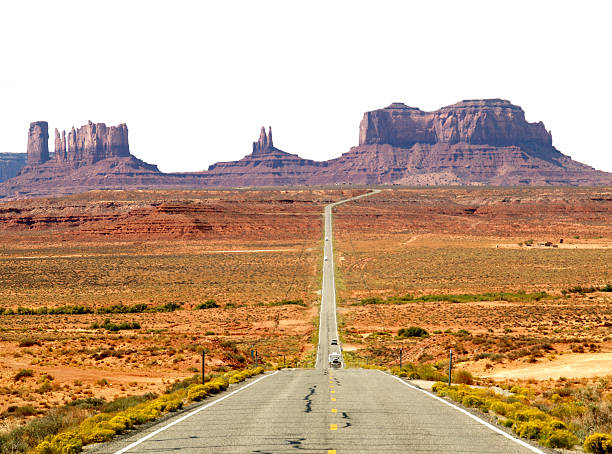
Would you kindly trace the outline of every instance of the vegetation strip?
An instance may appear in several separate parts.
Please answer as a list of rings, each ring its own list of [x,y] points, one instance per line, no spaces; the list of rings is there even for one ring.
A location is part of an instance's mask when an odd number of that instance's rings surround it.
[[[404,304],[424,302],[451,302],[462,303],[473,302],[496,301],[519,302],[537,301],[554,298],[546,292],[535,292],[531,293],[519,292],[490,292],[492,293],[474,294],[439,294],[423,295],[419,297],[415,297],[411,295],[398,296],[394,296],[384,299],[377,297],[371,297],[360,300],[351,304],[352,306],[356,306],[378,304]]]
[[[84,419],[84,413],[70,415],[59,421],[54,420],[62,417],[59,413],[33,420],[27,425],[0,437],[0,452],[23,452],[33,449],[34,454],[72,454],[79,453],[84,445],[109,441],[117,434],[121,434],[139,425],[155,420],[163,414],[178,411],[187,403],[201,401],[207,397],[226,390],[230,384],[241,382],[248,378],[265,372],[262,367],[229,372],[213,378],[204,384],[193,383],[193,379],[188,379],[174,385],[164,395],[157,397],[147,396],[119,399],[104,406],[106,411]]]
[[[265,378],[275,375],[279,371],[275,371],[269,375],[260,378],[214,401],[201,407],[200,407],[155,431],[147,435],[127,446],[115,452],[115,454],[121,454],[138,445],[150,438],[167,429],[206,409],[210,407],[253,385]],[[262,369],[260,373],[264,373],[262,368],[257,369]]]

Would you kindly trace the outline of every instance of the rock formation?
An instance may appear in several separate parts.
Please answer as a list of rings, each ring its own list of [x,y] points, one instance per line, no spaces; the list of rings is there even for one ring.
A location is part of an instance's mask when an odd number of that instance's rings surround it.
[[[32,122],[28,135],[27,164],[16,177],[0,184],[0,198],[14,198],[75,193],[93,189],[126,189],[320,185],[325,184],[470,185],[516,186],[521,185],[556,186],[612,186],[612,174],[599,171],[573,160],[560,152],[552,145],[552,137],[542,123],[528,123],[521,108],[501,99],[466,100],[429,113],[399,102],[364,114],[359,130],[359,145],[337,158],[321,162],[304,159],[275,148],[271,130],[262,127],[258,141],[253,142],[252,153],[237,161],[216,163],[203,172],[163,174],[154,166],[141,161],[130,154],[127,125],[123,124],[109,127],[102,123],[86,125],[68,132],[55,130],[55,155],[50,159],[48,148],[48,127],[46,122]]]
[[[202,182],[207,186],[227,187],[244,186],[269,186],[309,184],[313,174],[325,167],[327,163],[303,159],[296,155],[285,152],[274,147],[271,126],[267,135],[264,127],[262,127],[258,141],[253,143],[253,153],[238,161],[230,162],[221,162],[211,165],[207,171],[199,174],[206,178]]]
[[[527,123],[524,112],[520,107],[513,105],[508,101],[499,99],[490,100],[468,100],[446,107],[434,112],[424,112],[417,108],[409,107],[402,103],[393,103],[387,108],[365,113],[360,125],[359,145],[388,144],[397,147],[408,148],[416,143],[433,144],[443,143],[450,144],[462,143],[500,147],[525,144],[539,144],[543,146],[552,146],[552,137],[542,123]]]
[[[61,135],[57,128],[55,131],[55,159],[59,162],[66,162],[75,165],[90,165],[102,160],[115,157],[130,157],[128,137],[128,130],[125,124],[108,127],[103,123],[93,124],[90,120],[87,125],[81,127],[75,130],[74,126],[66,136],[66,131],[62,131]]]
[[[253,142],[253,154],[258,154],[271,152],[271,151],[275,150],[273,143],[271,125],[269,128],[269,133],[270,134],[266,135],[265,128],[262,126],[259,138],[257,142]]]
[[[326,175],[317,175],[312,181],[319,183],[335,182],[368,184],[453,185],[603,185],[612,184],[612,175],[571,160],[552,146],[552,137],[542,123],[528,123],[521,108],[501,99],[463,101],[429,113],[397,102],[385,108],[365,113],[360,125],[359,145],[340,157],[329,162]]]
[[[28,164],[43,164],[49,160],[48,139],[49,139],[48,130],[48,123],[45,121],[39,121],[37,122],[32,122],[29,127],[27,149],[27,160]]]

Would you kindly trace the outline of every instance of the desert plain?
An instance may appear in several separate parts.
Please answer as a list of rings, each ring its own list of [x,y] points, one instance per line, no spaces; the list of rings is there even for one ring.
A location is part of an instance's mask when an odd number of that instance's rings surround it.
[[[256,361],[269,367],[312,367],[316,337],[322,257],[322,210],[326,204],[364,193],[369,189],[298,189],[97,191],[64,197],[0,203],[0,425],[13,426],[53,408],[91,399],[110,401],[122,397],[162,392],[175,382],[199,373],[202,349],[206,354],[207,373],[243,368]],[[405,363],[441,365],[453,349],[456,366],[487,382],[538,382],[543,388],[559,381],[592,384],[612,374],[612,201],[612,188],[408,188],[395,187],[334,209],[335,256],[340,333],[348,365],[398,366],[400,350]],[[427,336],[404,336],[401,331],[411,327],[423,329]]]

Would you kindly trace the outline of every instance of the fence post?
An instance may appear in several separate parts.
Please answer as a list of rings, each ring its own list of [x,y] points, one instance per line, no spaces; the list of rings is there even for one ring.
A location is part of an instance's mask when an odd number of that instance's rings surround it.
[[[258,353],[259,352],[255,351],[255,368],[259,367],[258,366]]]
[[[451,384],[452,364],[452,348],[450,351],[449,361],[448,376],[448,385],[450,388]]]
[[[202,371],[202,384],[206,383],[205,382],[205,352],[203,349],[202,354],[202,363],[201,367]]]
[[[283,368],[287,367],[286,366],[286,362],[285,355],[283,355]]]
[[[400,348],[400,355],[399,360],[400,368],[400,372],[402,369],[402,362],[403,350],[404,349]]]

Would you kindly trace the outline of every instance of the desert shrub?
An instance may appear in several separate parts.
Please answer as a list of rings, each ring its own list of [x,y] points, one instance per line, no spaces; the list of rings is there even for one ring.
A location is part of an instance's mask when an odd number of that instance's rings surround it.
[[[65,432],[59,434],[48,440],[44,441],[38,445],[34,451],[37,454],[76,454],[81,452],[83,444],[81,439],[75,432]]]
[[[210,299],[206,301],[197,305],[195,308],[197,310],[209,309],[213,308],[217,308],[220,306],[212,299]]]
[[[493,412],[503,416],[507,416],[511,414],[511,413],[514,409],[511,405],[501,401],[496,401],[491,404],[490,409]]]
[[[535,408],[531,408],[524,410],[518,411],[514,414],[514,418],[518,421],[532,421],[537,420],[544,421],[548,419],[549,415]]]
[[[407,328],[403,328],[399,329],[398,333],[398,337],[402,338],[415,337],[424,337],[429,335],[427,331],[423,328],[414,326],[411,326]]]
[[[570,449],[579,442],[578,438],[574,434],[567,430],[561,429],[552,430],[547,433],[543,441],[544,445],[554,448],[559,448]]]
[[[544,421],[538,420],[532,420],[530,421],[517,421],[514,425],[513,429],[515,433],[521,437],[531,439],[535,439],[540,438],[544,431],[546,425]]]
[[[586,438],[583,447],[586,452],[597,454],[608,454],[612,453],[612,435],[608,434],[600,433],[594,433]]]
[[[453,374],[452,379],[454,383],[461,384],[472,385],[474,382],[473,376],[469,371],[460,369],[461,370],[458,370]]]
[[[18,346],[21,347],[25,347],[40,346],[41,344],[40,340],[31,338],[26,338],[19,342]]]
[[[20,369],[14,377],[14,381],[18,381],[26,377],[31,377],[35,374],[34,373],[32,369]]]
[[[25,417],[34,415],[38,413],[38,412],[33,406],[29,405],[23,406],[9,406],[3,415],[4,416],[12,415],[18,417]]]
[[[202,384],[196,384],[189,387],[187,396],[189,400],[194,401],[199,401],[207,397],[208,393],[207,388]]]
[[[140,329],[141,325],[137,322],[123,322],[119,324],[114,323],[109,320],[111,319],[105,319],[103,323],[100,325],[96,323],[92,324],[91,328],[95,329],[100,328],[106,329],[108,331],[112,332],[116,332],[121,330],[125,330]]]
[[[172,312],[181,308],[181,303],[170,302],[163,305],[157,306],[149,306],[143,303],[136,304],[129,306],[121,304],[100,308],[95,313],[102,314],[131,313],[143,313],[166,312]]]
[[[440,396],[447,397],[459,402],[468,407],[478,408],[485,412],[489,410],[506,418],[500,421],[503,426],[512,428],[515,433],[522,437],[536,440],[544,445],[555,448],[570,448],[579,442],[577,436],[569,431],[567,425],[563,422],[555,419],[550,415],[537,408],[532,407],[512,396],[507,397],[496,394],[490,390],[470,387],[465,385],[455,385],[449,386],[439,381],[431,389]],[[515,390],[529,392],[525,388]]]
[[[292,305],[296,305],[304,307],[307,307],[307,304],[301,299],[298,299],[294,300],[283,300],[276,302],[270,303],[270,306],[275,306]]]
[[[106,402],[105,400],[101,398],[90,397],[83,399],[78,399],[70,402],[66,405],[71,407],[86,408],[84,409],[90,408],[94,409],[102,407]]]
[[[463,398],[462,403],[463,405],[468,407],[472,407],[479,408],[484,407],[486,404],[485,400],[480,397],[473,395],[467,395]]]
[[[358,302],[354,303],[351,304],[354,306],[361,305],[380,304],[384,304],[387,302],[386,301],[379,297],[367,297],[369,298],[362,299]]]
[[[101,409],[104,412],[108,412],[110,413],[115,412],[122,411],[135,406],[142,403],[149,401],[158,397],[152,393],[146,393],[142,395],[124,397],[116,399],[114,401],[104,404]]]

